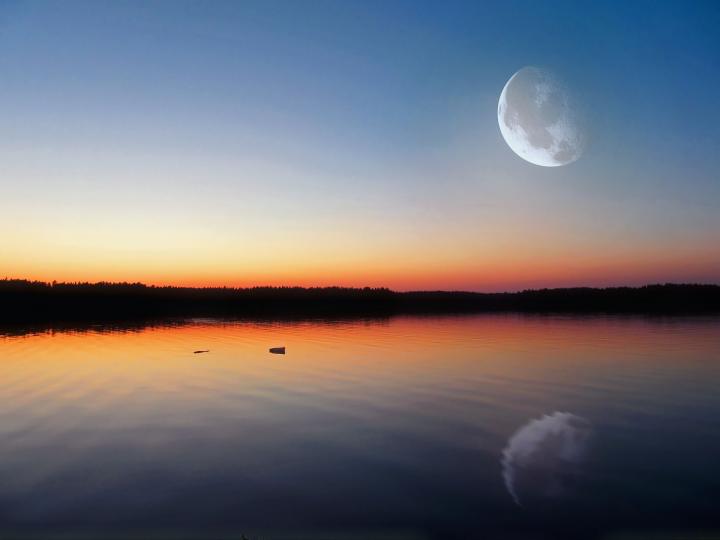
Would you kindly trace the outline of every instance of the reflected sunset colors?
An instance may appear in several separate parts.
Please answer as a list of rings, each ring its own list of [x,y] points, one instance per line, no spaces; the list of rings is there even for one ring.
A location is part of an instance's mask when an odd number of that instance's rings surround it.
[[[686,522],[711,523],[712,512],[705,493],[718,487],[716,458],[720,432],[714,419],[720,411],[716,388],[720,380],[720,325],[715,319],[577,318],[552,316],[489,315],[344,321],[267,322],[198,320],[146,328],[49,331],[3,336],[0,396],[0,507],[5,522],[23,532],[61,525],[67,531],[112,525],[134,530],[207,527],[274,538],[284,531],[365,531],[370,539],[388,529],[419,538],[526,529],[540,523],[559,534],[592,533]],[[592,426],[592,450],[581,463],[560,447],[557,463],[578,462],[569,480],[559,465],[553,480],[574,485],[562,495],[518,506],[506,484],[501,461],[509,440],[524,424],[560,411]],[[618,500],[619,493],[642,511],[632,512]],[[286,356],[268,354],[271,346],[287,346]]]

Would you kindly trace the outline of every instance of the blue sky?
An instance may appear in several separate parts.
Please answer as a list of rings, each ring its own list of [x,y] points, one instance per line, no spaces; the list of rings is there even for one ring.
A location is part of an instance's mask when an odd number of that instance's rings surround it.
[[[0,272],[49,279],[140,279],[157,282],[245,284],[259,282],[386,284],[400,288],[520,288],[524,286],[676,280],[720,281],[720,191],[719,158],[720,4],[669,2],[6,2],[0,4],[0,224],[12,236],[0,241]],[[591,145],[581,160],[550,171],[521,161],[500,138],[495,114],[499,92],[512,73],[526,65],[546,66],[563,75],[579,95],[590,120]],[[503,264],[524,267],[542,262],[536,276],[505,272]]]

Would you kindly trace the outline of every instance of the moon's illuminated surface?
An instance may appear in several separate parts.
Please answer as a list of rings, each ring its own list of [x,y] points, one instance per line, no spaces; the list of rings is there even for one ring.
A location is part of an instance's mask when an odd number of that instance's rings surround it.
[[[498,102],[498,119],[500,130],[506,142],[516,154],[533,164],[548,167],[556,167],[574,162],[581,156],[585,146],[585,139],[578,112],[567,89],[549,72],[535,67],[525,67],[516,72],[508,81],[503,89]]]

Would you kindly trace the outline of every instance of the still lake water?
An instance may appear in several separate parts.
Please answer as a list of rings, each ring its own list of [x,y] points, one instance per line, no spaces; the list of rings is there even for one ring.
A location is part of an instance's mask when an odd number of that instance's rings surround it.
[[[652,531],[664,538],[720,538],[720,319],[482,315],[329,322],[239,322],[199,321],[129,330],[98,329],[0,336],[0,537],[46,537],[52,533],[93,534],[110,531],[118,537],[187,537],[310,538],[633,538]],[[286,355],[268,354],[269,346],[287,346]]]

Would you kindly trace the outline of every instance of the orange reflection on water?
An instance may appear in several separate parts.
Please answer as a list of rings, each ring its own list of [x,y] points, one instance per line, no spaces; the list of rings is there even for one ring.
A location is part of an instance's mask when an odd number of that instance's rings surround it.
[[[463,317],[405,317],[373,321],[266,323],[197,321],[177,326],[159,326],[130,331],[50,332],[2,339],[4,390],[0,391],[3,397],[26,401],[37,398],[40,392],[54,392],[57,399],[99,392],[92,399],[123,395],[139,389],[176,395],[183,400],[205,388],[296,388],[306,392],[323,390],[330,379],[335,386],[344,381],[390,385],[476,377],[530,378],[551,372],[557,376],[577,379],[589,371],[631,368],[634,363],[650,360],[659,368],[665,360],[672,366],[680,349],[685,362],[706,362],[720,351],[719,321],[592,317],[587,318],[502,315]],[[269,355],[269,347],[287,346],[287,355]],[[192,354],[198,349],[210,349],[208,354]]]
[[[720,378],[720,319],[664,319],[498,315],[461,317],[400,317],[386,320],[326,322],[227,322],[199,321],[129,330],[59,331],[0,338],[0,449],[0,500],[13,502],[18,521],[85,523],[93,508],[110,523],[134,523],[138,516],[191,518],[202,524],[239,516],[242,526],[276,527],[278,516],[310,528],[330,516],[369,507],[371,516],[405,512],[408,499],[419,506],[410,519],[420,521],[451,499],[476,515],[502,513],[514,503],[503,483],[500,460],[509,437],[528,422],[559,411],[587,419],[605,449],[616,447],[603,470],[611,471],[609,487],[622,498],[628,494],[623,478],[635,476],[637,461],[623,459],[626,453],[653,467],[659,479],[634,500],[643,501],[668,484],[663,474],[700,495],[686,503],[694,507],[709,492],[703,479],[714,462],[712,441],[716,441],[717,382]],[[287,355],[269,354],[272,346],[286,346]],[[306,522],[308,499],[317,501]],[[692,459],[677,459],[679,449]],[[691,474],[679,474],[697,463]]]

